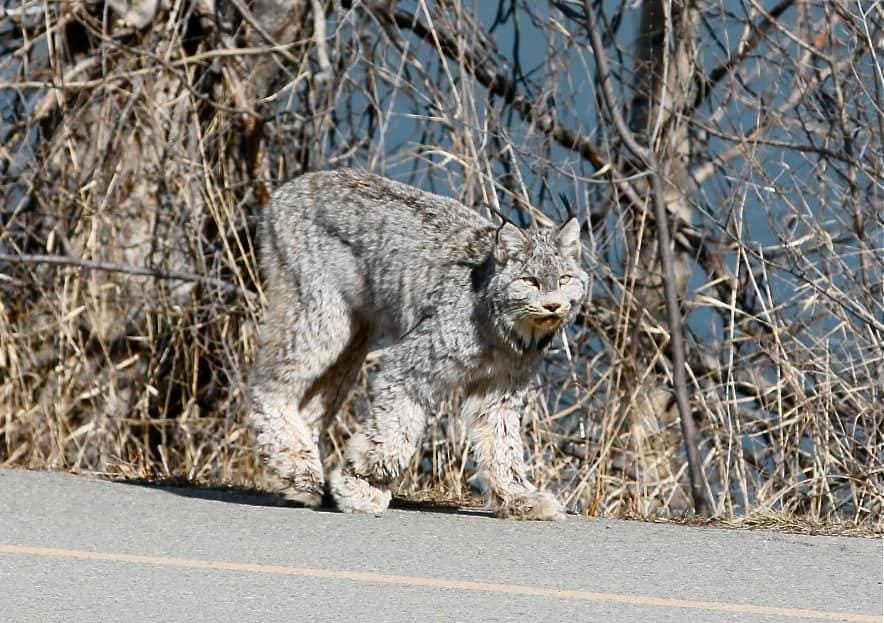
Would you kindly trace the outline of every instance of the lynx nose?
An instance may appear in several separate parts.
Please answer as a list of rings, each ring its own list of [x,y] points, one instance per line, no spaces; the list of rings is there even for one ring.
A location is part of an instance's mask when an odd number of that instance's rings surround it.
[[[543,304],[543,308],[547,311],[551,313],[555,313],[555,314],[559,313],[563,306],[560,302],[550,301],[552,302],[547,302]]]

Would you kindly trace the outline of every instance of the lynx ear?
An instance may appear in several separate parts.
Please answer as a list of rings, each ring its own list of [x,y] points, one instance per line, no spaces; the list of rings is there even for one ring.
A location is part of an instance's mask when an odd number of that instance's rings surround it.
[[[510,258],[516,255],[525,249],[527,242],[527,238],[521,229],[510,223],[506,223],[498,230],[494,254],[498,263],[503,264]]]
[[[576,218],[572,218],[559,228],[556,238],[557,246],[561,254],[572,259],[576,262],[580,259],[581,246],[580,241],[580,226],[579,222]]]

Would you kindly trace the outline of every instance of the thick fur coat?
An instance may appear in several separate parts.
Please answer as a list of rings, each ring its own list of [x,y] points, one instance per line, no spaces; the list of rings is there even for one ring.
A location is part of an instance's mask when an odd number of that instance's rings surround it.
[[[579,224],[573,219],[560,228],[525,231],[509,224],[499,228],[458,202],[374,175],[348,170],[307,174],[281,187],[272,198],[260,231],[260,255],[268,303],[257,358],[249,379],[253,422],[261,452],[288,496],[310,506],[319,504],[327,487],[342,511],[378,513],[386,509],[391,498],[386,486],[399,475],[417,450],[429,413],[442,396],[455,392],[464,396],[462,407],[476,462],[488,479],[491,506],[502,516],[553,520],[563,513],[554,496],[537,490],[527,478],[520,432],[520,408],[525,391],[555,333],[574,319],[587,289],[588,276],[580,267]],[[325,475],[318,440],[352,386],[369,349],[381,337],[391,341],[379,360],[379,372],[371,377],[372,405],[363,429],[348,440],[343,463]]]

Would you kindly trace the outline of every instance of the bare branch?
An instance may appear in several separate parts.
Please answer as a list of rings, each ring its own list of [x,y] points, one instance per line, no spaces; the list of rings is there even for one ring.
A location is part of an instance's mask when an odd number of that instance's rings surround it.
[[[697,76],[697,92],[693,103],[689,110],[685,111],[685,115],[691,115],[693,111],[700,107],[712,92],[715,86],[725,77],[733,72],[757,46],[774,26],[774,20],[778,18],[790,7],[794,4],[796,0],[781,0],[757,25],[747,26],[747,36],[739,41],[736,49],[723,64],[716,67],[705,77]]]
[[[611,166],[600,150],[588,138],[556,121],[551,114],[540,114],[533,102],[521,93],[513,80],[496,70],[489,59],[485,59],[471,50],[466,50],[466,57],[468,68],[479,83],[486,87],[492,93],[500,96],[518,112],[522,118],[553,138],[560,145],[579,154],[594,165],[596,171]],[[430,29],[421,22],[416,15],[387,2],[364,2],[363,7],[377,17],[400,28],[408,29],[432,45],[436,45],[437,37],[439,46],[444,54],[453,60],[459,60],[459,49],[456,40],[446,33]],[[343,0],[342,5],[346,8],[352,8],[353,4],[352,0]]]
[[[702,515],[708,514],[708,508],[702,486],[702,474],[697,447],[697,433],[687,393],[686,366],[681,314],[677,297],[671,244],[669,234],[669,224],[662,183],[654,154],[651,150],[640,145],[624,121],[610,81],[610,73],[605,52],[597,26],[594,12],[590,0],[583,0],[587,19],[587,28],[598,69],[602,90],[607,108],[620,138],[629,149],[644,162],[651,174],[652,195],[659,239],[658,248],[663,274],[663,284],[669,324],[669,347],[673,360],[673,383],[688,460],[688,464],[695,512]]]
[[[87,260],[70,256],[35,254],[23,254],[19,255],[0,253],[0,261],[24,264],[43,264],[57,266],[68,266],[86,270],[91,270],[116,273],[167,280],[193,282],[217,288],[225,292],[238,294],[248,299],[254,299],[257,294],[217,278],[207,277],[191,273],[173,270],[162,270],[143,267],[136,267],[118,263]]]

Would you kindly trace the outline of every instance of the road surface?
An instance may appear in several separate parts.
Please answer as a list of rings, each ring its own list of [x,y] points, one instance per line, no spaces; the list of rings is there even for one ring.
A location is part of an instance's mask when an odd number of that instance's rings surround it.
[[[794,535],[776,532],[725,530],[572,517],[560,523],[528,523],[500,520],[483,513],[394,510],[378,518],[277,506],[259,494],[147,487],[62,474],[0,469],[0,621],[9,622],[332,621],[625,621],[854,621],[882,621],[882,540]]]

